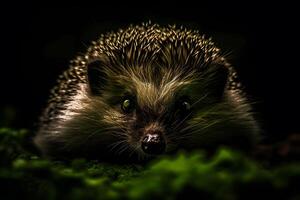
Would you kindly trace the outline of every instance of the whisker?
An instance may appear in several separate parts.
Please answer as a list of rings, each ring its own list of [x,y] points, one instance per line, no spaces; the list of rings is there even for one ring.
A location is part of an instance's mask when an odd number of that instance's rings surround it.
[[[116,152],[119,156],[120,155],[127,150],[128,150],[129,146],[128,144],[122,144],[118,151]]]
[[[184,121],[193,113],[189,113],[186,117],[179,122],[173,129],[176,130],[184,123],[182,122],[186,122]],[[173,125],[175,123],[174,121]]]
[[[195,106],[195,105],[207,97],[207,94],[206,94],[201,97],[195,102],[191,105],[191,107]]]
[[[126,140],[122,140],[120,141],[119,141],[109,145],[108,148],[109,146],[109,151],[113,151],[116,147],[117,149],[117,146],[122,145],[127,142]]]

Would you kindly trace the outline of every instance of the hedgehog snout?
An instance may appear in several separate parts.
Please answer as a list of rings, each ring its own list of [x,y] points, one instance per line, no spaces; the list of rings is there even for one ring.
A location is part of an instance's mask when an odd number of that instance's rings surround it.
[[[143,151],[148,154],[157,155],[161,154],[165,151],[166,145],[166,143],[162,132],[158,130],[154,131],[148,131],[143,137],[141,141],[141,146]]]

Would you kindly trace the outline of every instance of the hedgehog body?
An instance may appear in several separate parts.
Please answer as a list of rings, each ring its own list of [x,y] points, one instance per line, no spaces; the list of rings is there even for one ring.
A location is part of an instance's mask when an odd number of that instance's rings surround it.
[[[171,153],[180,149],[205,149],[216,148],[221,145],[227,145],[243,149],[251,149],[257,138],[259,130],[251,112],[249,104],[242,91],[234,69],[221,54],[219,50],[210,39],[206,39],[197,32],[173,26],[164,27],[154,24],[143,24],[103,35],[89,47],[85,55],[79,56],[71,62],[70,68],[60,76],[57,84],[52,91],[49,99],[49,103],[41,119],[41,126],[34,140],[39,149],[47,156],[58,158],[67,158],[80,156],[107,159],[142,160],[164,153]]]

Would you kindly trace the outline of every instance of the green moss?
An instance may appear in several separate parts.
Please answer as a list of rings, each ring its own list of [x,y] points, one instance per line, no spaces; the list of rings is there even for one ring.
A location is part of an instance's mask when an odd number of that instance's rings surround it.
[[[145,166],[133,165],[116,165],[94,161],[87,161],[83,159],[77,159],[67,163],[46,160],[38,156],[34,148],[30,143],[30,132],[23,130],[0,129],[0,145],[1,165],[0,169],[1,199],[14,198],[21,195],[26,199],[41,199],[45,200],[60,199],[155,199],[185,199],[194,194],[196,199],[252,199],[256,198],[277,199],[284,199],[299,198],[298,186],[300,185],[300,164],[295,162],[271,169],[265,169],[258,163],[247,158],[241,154],[228,149],[221,149],[214,157],[207,159],[202,152],[186,153],[182,152],[177,155],[161,158]]]

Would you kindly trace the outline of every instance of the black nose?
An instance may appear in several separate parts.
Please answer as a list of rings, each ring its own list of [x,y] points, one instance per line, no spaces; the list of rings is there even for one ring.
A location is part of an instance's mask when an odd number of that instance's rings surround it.
[[[166,144],[164,139],[161,134],[155,133],[150,133],[145,135],[142,141],[142,148],[144,152],[148,154],[152,154],[157,155],[163,153],[166,147]]]

